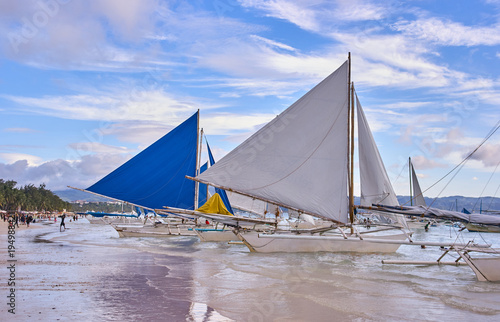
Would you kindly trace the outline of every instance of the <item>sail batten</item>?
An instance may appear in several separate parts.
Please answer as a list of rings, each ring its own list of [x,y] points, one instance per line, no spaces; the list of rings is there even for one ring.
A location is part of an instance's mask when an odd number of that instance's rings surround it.
[[[265,200],[291,208],[301,209],[308,213],[341,222],[347,222],[347,173],[338,169],[347,169],[347,126],[345,122],[347,118],[348,86],[348,65],[346,61],[342,66],[307,93],[283,112],[206,171],[199,175],[199,179]]]

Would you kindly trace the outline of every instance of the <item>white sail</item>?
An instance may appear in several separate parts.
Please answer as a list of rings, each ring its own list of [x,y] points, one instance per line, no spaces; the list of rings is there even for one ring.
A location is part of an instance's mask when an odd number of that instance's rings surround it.
[[[359,160],[360,175],[361,203],[362,206],[370,206],[373,204],[381,204],[389,206],[398,206],[399,204],[395,193],[389,179],[379,152],[358,98],[356,95],[358,123],[358,138]]]
[[[199,175],[199,179],[225,188],[302,211],[306,213],[344,223],[347,222],[348,207],[347,192],[347,167],[348,71],[348,61],[307,93],[283,112],[206,171]]]
[[[259,199],[253,198],[231,191],[227,191],[226,193],[229,200],[232,208],[235,209],[254,214],[264,217],[267,212],[267,202],[263,201]]]
[[[426,207],[426,203],[417,178],[413,165],[410,160],[410,165],[412,176],[413,195],[414,201],[414,205],[418,206],[422,206]]]

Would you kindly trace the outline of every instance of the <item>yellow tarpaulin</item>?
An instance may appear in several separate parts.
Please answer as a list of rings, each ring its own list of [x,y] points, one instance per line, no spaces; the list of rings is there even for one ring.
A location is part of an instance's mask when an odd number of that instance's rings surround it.
[[[219,194],[215,193],[205,204],[197,209],[197,211],[205,213],[218,214],[233,216],[226,208]]]

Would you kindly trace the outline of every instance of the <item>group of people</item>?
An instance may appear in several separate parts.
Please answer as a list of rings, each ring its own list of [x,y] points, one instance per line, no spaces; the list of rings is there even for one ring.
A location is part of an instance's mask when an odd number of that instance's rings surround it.
[[[20,224],[29,227],[32,222],[33,224],[36,220],[31,213],[27,213],[29,214],[15,212],[11,213],[5,212],[0,212],[0,217],[4,222],[9,220],[9,217],[12,217],[14,227],[20,228]],[[64,212],[63,214],[59,216],[61,219],[60,226],[61,230],[63,227],[66,228],[65,224],[65,220],[67,216]],[[77,221],[79,216],[75,215],[74,214],[72,220]],[[45,215],[44,219],[45,218],[51,220],[50,214],[49,216]],[[54,221],[57,222],[57,218],[58,217],[54,215]]]
[[[31,214],[26,215],[22,212],[20,216],[17,212],[11,213],[13,214],[3,213],[2,211],[1,216],[4,222],[8,220],[8,216],[13,218],[14,226],[19,228],[19,222],[23,225],[27,225],[28,228],[30,224],[30,223],[35,222],[35,220]]]

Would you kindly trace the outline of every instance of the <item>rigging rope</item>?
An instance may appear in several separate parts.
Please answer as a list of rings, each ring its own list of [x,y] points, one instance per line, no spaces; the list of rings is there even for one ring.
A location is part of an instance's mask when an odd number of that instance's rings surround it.
[[[465,164],[472,156],[500,127],[500,119],[497,123],[489,133],[477,147],[471,152],[457,165],[440,179],[424,191],[422,194],[430,189],[440,182],[453,172],[458,168],[461,167],[449,181],[436,197],[429,206],[429,207],[434,203],[444,190],[451,182]]]

